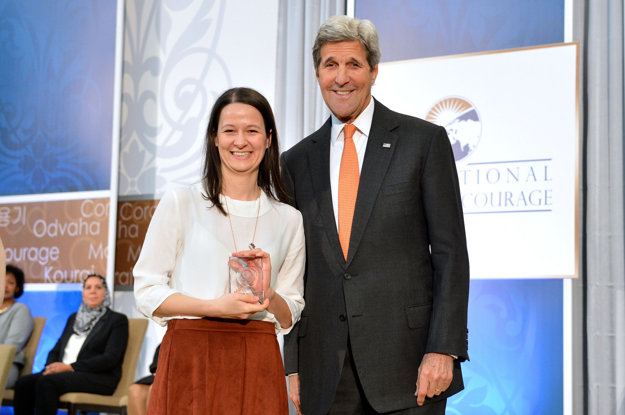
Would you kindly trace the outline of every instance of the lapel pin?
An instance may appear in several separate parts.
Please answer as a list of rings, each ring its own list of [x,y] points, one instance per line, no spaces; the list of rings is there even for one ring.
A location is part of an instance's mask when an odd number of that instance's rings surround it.
[[[391,143],[383,143],[382,146],[384,148],[391,148]]]

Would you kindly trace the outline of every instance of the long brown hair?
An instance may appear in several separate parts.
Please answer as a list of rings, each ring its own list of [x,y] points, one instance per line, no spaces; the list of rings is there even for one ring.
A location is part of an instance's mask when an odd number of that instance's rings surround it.
[[[288,197],[281,180],[279,162],[280,153],[275,119],[270,105],[263,95],[251,88],[239,87],[227,90],[218,98],[213,106],[209,119],[205,140],[205,158],[203,170],[202,181],[204,192],[204,198],[210,201],[225,215],[226,213],[220,201],[219,196],[222,191],[222,184],[221,161],[215,142],[221,113],[224,107],[230,104],[239,103],[250,105],[257,109],[262,116],[265,126],[265,132],[267,136],[271,135],[270,144],[260,164],[257,182],[258,186],[270,197],[281,202],[286,202]]]

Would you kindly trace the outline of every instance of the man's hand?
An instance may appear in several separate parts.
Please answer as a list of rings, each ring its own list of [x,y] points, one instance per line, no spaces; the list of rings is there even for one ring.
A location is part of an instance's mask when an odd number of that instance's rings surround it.
[[[289,397],[296,411],[297,415],[303,415],[300,404],[300,391],[299,376],[298,374],[288,375]]]
[[[416,390],[415,394],[419,406],[423,405],[426,396],[429,398],[439,395],[449,387],[453,377],[453,358],[447,354],[431,353],[426,353],[418,369],[418,378],[416,384]]]

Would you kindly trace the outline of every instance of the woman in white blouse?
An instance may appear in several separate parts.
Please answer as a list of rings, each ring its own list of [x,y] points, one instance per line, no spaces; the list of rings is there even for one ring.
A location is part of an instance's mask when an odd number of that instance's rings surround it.
[[[286,384],[276,333],[287,333],[298,320],[304,306],[303,285],[305,246],[301,213],[285,203],[287,196],[280,181],[278,139],[274,117],[270,105],[262,95],[250,88],[235,88],[227,91],[218,98],[211,112],[206,135],[203,175],[201,183],[167,192],[161,200],[151,221],[139,259],[133,270],[135,298],[140,312],[168,328],[161,345],[158,366],[148,408],[149,415],[180,413],[181,409],[192,408],[200,413],[288,414]],[[229,265],[231,256],[254,258],[262,264],[264,299],[257,286],[254,294],[229,289]]]

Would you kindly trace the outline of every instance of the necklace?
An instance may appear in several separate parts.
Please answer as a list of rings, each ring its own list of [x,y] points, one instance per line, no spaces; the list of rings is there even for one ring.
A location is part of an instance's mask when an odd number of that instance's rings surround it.
[[[258,201],[258,205],[256,219],[251,243],[248,245],[250,249],[255,249],[256,247],[254,243],[256,231],[258,223],[260,209],[261,201],[261,194],[259,193]],[[229,198],[225,195],[224,199],[226,203],[227,216],[229,223],[232,236],[235,250],[235,252],[238,252],[237,246],[232,223],[231,218],[230,212],[227,199]]]

